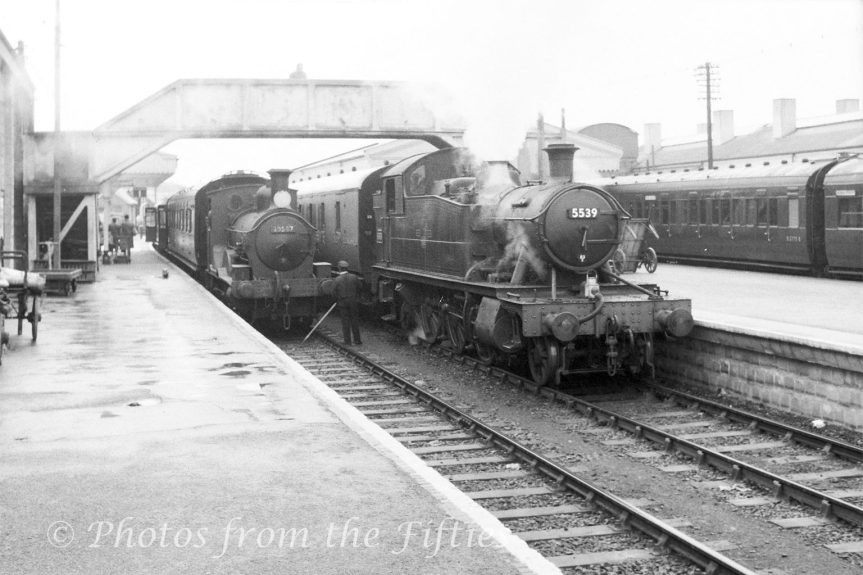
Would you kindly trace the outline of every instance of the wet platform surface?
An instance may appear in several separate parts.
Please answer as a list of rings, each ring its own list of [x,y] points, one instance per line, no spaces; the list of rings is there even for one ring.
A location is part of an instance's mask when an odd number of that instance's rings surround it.
[[[10,322],[11,342],[0,371],[0,573],[509,573],[555,571],[510,535],[480,536],[499,527],[490,516],[371,424],[251,328],[234,317],[190,279],[146,247],[133,252],[132,264],[105,265],[96,284],[83,284],[71,297],[46,296],[37,343],[31,343],[28,325],[20,337]],[[448,528],[457,520],[463,528],[454,541]],[[443,544],[434,543],[441,528]]]
[[[825,345],[863,352],[863,282],[857,281],[820,278],[660,263],[654,275],[641,270],[622,276],[627,280],[642,283],[656,283],[663,289],[669,290],[671,296],[692,298],[693,315],[696,320],[709,324],[721,324],[766,334],[774,334],[796,340],[821,342]]]

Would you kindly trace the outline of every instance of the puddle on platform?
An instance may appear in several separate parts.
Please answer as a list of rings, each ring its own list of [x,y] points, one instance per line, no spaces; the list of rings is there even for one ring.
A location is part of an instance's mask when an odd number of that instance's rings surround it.
[[[134,401],[127,404],[128,407],[145,407],[157,405],[161,404],[161,400],[157,398],[148,398],[140,400]]]

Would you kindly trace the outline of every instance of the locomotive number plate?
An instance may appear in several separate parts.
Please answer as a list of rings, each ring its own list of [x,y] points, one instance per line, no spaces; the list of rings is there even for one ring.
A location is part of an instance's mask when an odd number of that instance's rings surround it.
[[[281,226],[271,226],[271,233],[276,234],[292,233],[294,229],[294,225],[285,225]]]
[[[577,219],[596,218],[599,212],[597,208],[571,208],[568,212],[568,217],[571,219]]]

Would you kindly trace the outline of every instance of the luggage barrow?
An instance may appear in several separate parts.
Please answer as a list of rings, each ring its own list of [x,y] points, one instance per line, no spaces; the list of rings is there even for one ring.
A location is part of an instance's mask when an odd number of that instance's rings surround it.
[[[0,284],[0,309],[4,318],[12,318],[17,319],[17,334],[22,336],[24,320],[27,320],[31,325],[31,332],[32,340],[36,342],[38,335],[38,325],[41,320],[42,291],[26,287],[3,287],[2,284],[9,284],[4,279]]]
[[[632,218],[626,222],[622,241],[612,258],[612,262],[617,273],[634,273],[641,265],[650,273],[654,273],[657,267],[658,257],[653,247],[646,247],[646,235],[649,234],[655,238],[659,238],[655,229],[647,218],[641,219]]]
[[[46,281],[42,273],[13,270],[4,270],[4,273],[13,273],[17,277],[10,281],[5,278],[0,278],[0,313],[6,318],[14,318],[18,320],[17,329],[17,335],[23,334],[23,324],[25,319],[31,323],[31,333],[33,342],[37,341],[38,331],[38,325],[41,320],[41,307]],[[23,251],[0,251],[0,266],[1,268],[7,259],[26,259]],[[63,270],[63,272],[77,272],[76,278],[82,272],[78,270]]]
[[[45,277],[46,283],[44,291],[49,291],[67,296],[77,291],[77,283],[83,272],[79,269],[71,269],[53,270],[50,269],[46,270],[39,270],[36,272]]]

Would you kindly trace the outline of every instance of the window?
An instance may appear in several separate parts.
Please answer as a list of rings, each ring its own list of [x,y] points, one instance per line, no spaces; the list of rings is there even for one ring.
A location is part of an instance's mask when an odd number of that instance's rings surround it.
[[[690,198],[688,201],[689,209],[689,214],[688,219],[689,223],[694,224],[698,223],[698,200],[694,198]]]
[[[394,179],[388,179],[385,183],[385,190],[386,212],[391,213],[396,211],[395,184]]]
[[[719,224],[726,226],[731,225],[731,198],[723,198],[718,201],[720,209],[719,210]]]
[[[746,225],[755,225],[756,219],[756,199],[746,199]]]
[[[721,206],[721,201],[718,199],[711,199],[711,219],[710,224],[719,224],[722,222],[720,210]]]
[[[839,215],[838,219],[838,227],[843,228],[863,228],[863,196],[858,197],[838,197],[838,204]]]
[[[708,224],[708,208],[706,199],[700,199],[699,202],[699,223],[704,224]]]
[[[778,198],[768,198],[768,225],[773,226],[779,226],[778,205]]]
[[[341,231],[341,202],[336,202],[335,207],[335,231]]]
[[[788,198],[788,228],[799,228],[799,198]]]
[[[766,198],[757,198],[757,219],[756,224],[759,226],[766,226],[768,223],[768,206]]]
[[[319,207],[318,216],[318,220],[320,229],[324,230],[326,229],[325,210],[325,203],[320,203]]]
[[[669,200],[660,200],[659,204],[660,218],[660,223],[667,224],[671,222],[670,211],[671,211],[670,204]]]
[[[738,225],[746,225],[745,208],[745,200],[739,199],[732,199],[732,220],[733,224]]]

